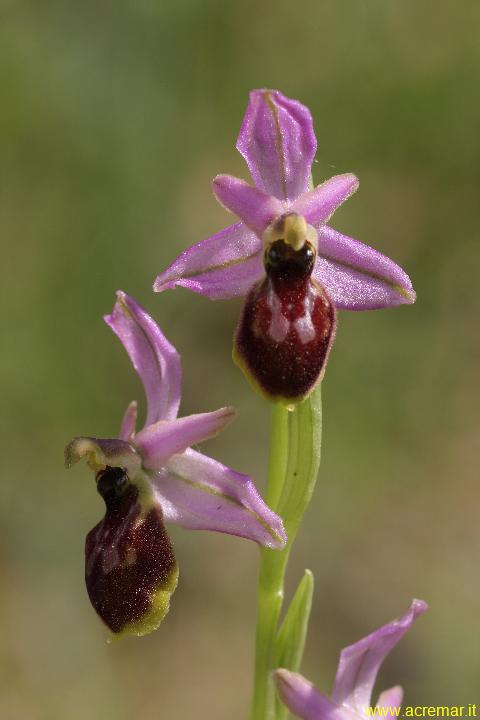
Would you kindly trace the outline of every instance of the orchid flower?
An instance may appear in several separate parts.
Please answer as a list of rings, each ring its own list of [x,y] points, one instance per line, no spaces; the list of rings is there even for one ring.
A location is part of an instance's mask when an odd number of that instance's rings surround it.
[[[131,297],[119,290],[113,312],[105,320],[122,342],[143,384],[147,401],[147,415],[144,427],[136,432],[137,405],[133,401],[126,410],[118,438],[100,439],[89,437],[75,437],[66,448],[65,455],[67,468],[84,456],[94,471],[98,490],[107,504],[105,517],[86,537],[86,584],[93,607],[114,634],[144,634],[156,628],[168,611],[170,597],[177,585],[178,571],[171,543],[164,527],[164,522],[172,522],[185,528],[213,530],[250,539],[269,548],[283,548],[286,538],[281,519],[264,504],[251,479],[194,450],[189,447],[217,435],[232,419],[235,411],[228,407],[212,412],[177,418],[181,395],[181,368],[179,355],[152,319]]]
[[[402,687],[396,686],[381,693],[376,706],[371,705],[371,696],[379,669],[387,655],[409,629],[417,617],[427,610],[427,604],[420,600],[413,600],[407,612],[399,618],[389,623],[352,645],[343,649],[341,653],[332,694],[330,699],[315,689],[313,685],[300,675],[281,669],[275,672],[276,685],[281,698],[289,710],[295,715],[304,720],[351,720],[372,717],[375,710],[380,710],[375,716],[393,720],[397,715],[394,709],[401,705],[403,694]]]
[[[213,181],[213,191],[218,201],[241,220],[184,251],[154,282],[154,291],[182,286],[213,299],[226,299],[236,296],[248,296],[235,338],[234,357],[256,388],[270,399],[290,404],[308,396],[322,376],[336,329],[336,309],[368,310],[415,302],[415,294],[408,276],[398,265],[372,248],[335,230],[327,224],[333,213],[358,188],[358,179],[351,173],[337,175],[311,190],[311,169],[317,146],[310,111],[299,102],[287,98],[277,91],[255,90],[251,94],[236,146],[248,165],[254,183],[253,187],[242,180],[228,175],[218,175]]]

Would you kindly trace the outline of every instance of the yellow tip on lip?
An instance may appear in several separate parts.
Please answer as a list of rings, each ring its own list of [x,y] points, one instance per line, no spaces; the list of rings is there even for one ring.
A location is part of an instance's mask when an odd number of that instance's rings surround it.
[[[169,611],[170,607],[170,597],[175,591],[178,583],[179,571],[176,565],[165,585],[155,590],[152,594],[152,606],[146,615],[135,622],[129,623],[117,633],[112,634],[107,640],[108,644],[114,642],[128,635],[140,637],[149,634],[157,629]]]

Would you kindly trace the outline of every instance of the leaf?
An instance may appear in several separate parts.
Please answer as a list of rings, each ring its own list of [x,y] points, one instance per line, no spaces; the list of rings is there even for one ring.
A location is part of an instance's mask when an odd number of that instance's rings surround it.
[[[305,570],[305,574],[299,584],[286,614],[276,639],[276,654],[275,667],[288,669],[293,672],[298,672],[302,661],[312,602],[314,586],[314,578],[310,570]],[[287,710],[279,698],[276,698],[276,720],[284,720],[287,716]]]

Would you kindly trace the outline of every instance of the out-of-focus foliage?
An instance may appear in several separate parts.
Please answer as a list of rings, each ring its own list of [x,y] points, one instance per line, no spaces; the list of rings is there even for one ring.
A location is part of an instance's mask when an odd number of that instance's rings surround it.
[[[415,0],[237,0],[191,0],[96,2],[3,0],[0,4],[0,210],[2,317],[2,480],[0,486],[0,719],[14,720],[139,720],[197,718],[240,720],[245,717],[251,685],[257,548],[224,536],[173,532],[182,576],[168,619],[152,637],[107,645],[103,628],[89,605],[83,582],[83,537],[103,512],[86,467],[63,471],[62,448],[73,434],[115,434],[128,401],[143,394],[119,343],[100,318],[112,308],[116,288],[127,290],[147,307],[182,354],[185,374],[183,414],[235,403],[240,415],[234,426],[204,449],[264,483],[270,413],[230,361],[231,338],[240,303],[213,303],[180,290],[155,297],[149,289],[154,277],[181,249],[224,226],[229,219],[212,198],[208,182],[218,171],[248,176],[234,145],[250,87],[273,86],[311,106],[320,143],[315,179],[353,170],[361,179],[360,191],[335,217],[335,226],[384,251],[408,270],[418,293],[417,305],[389,311],[343,315],[324,384],[325,439],[320,482],[293,556],[290,584],[294,588],[307,565],[315,572],[316,586],[304,673],[329,691],[339,650],[403,611],[414,595],[426,599],[432,608],[390,658],[382,672],[381,687],[402,681],[410,704],[464,704],[477,701],[480,660],[480,488],[478,484],[478,329],[480,60],[478,0],[423,2]]]

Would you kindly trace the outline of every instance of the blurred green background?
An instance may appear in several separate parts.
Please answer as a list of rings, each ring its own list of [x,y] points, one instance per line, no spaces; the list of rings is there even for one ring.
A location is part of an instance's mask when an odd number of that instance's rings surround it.
[[[125,353],[101,317],[111,309],[117,287],[128,291],[147,307],[182,354],[184,370],[183,414],[235,404],[238,421],[204,451],[255,477],[264,488],[270,411],[230,361],[231,339],[241,302],[215,303],[180,290],[155,297],[150,288],[155,275],[181,250],[230,222],[211,195],[210,180],[218,171],[249,177],[234,145],[251,87],[275,87],[311,107],[319,142],[315,181],[349,170],[360,176],[360,191],[335,215],[334,226],[378,248],[408,269],[418,293],[417,305],[383,312],[343,314],[324,385],[325,436],[320,481],[290,565],[289,590],[308,566],[316,575],[316,596],[303,671],[325,691],[330,691],[339,649],[404,611],[414,595],[428,600],[430,609],[387,660],[378,687],[402,683],[408,704],[463,704],[479,701],[480,657],[478,335],[480,57],[478,0],[247,0],[131,0],[122,2],[1,0],[0,7],[0,233],[2,245],[2,480],[0,486],[0,720],[139,720],[199,718],[239,720],[245,718],[250,697],[258,553],[255,545],[225,536],[172,529],[182,578],[166,623],[151,637],[106,645],[106,633],[89,604],[83,582],[83,536],[102,516],[102,504],[86,466],[63,471],[63,446],[74,434],[115,435],[126,403],[144,395]]]

